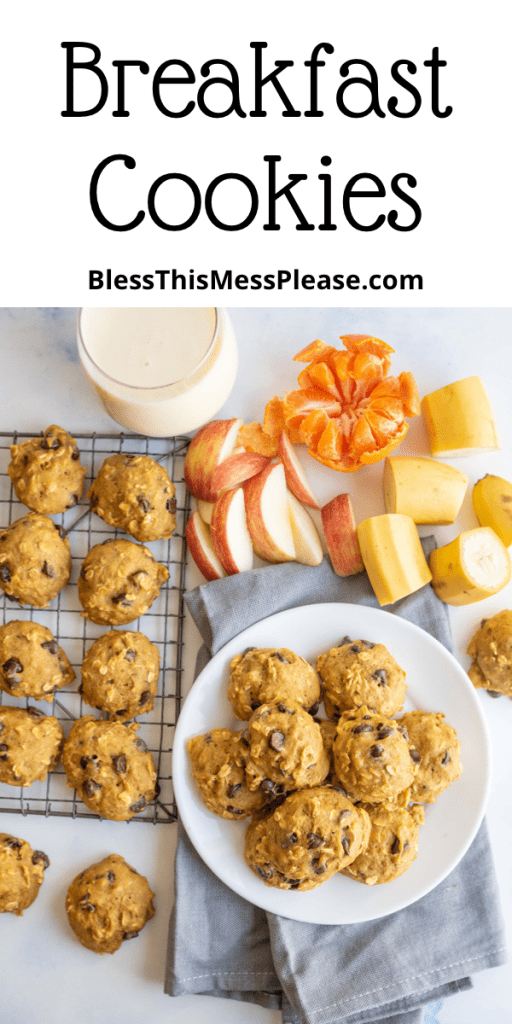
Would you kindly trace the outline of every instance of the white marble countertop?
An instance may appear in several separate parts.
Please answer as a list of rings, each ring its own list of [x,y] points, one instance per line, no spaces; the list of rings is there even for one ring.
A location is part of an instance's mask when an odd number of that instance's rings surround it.
[[[251,1005],[199,996],[170,999],[162,992],[168,921],[172,898],[175,825],[134,827],[115,822],[46,818],[3,814],[0,828],[22,836],[49,854],[52,863],[39,898],[21,919],[3,914],[0,931],[2,974],[1,1015],[6,1024],[68,1024],[126,1024],[144,1019],[160,1024],[169,1020],[198,1024],[222,1020],[223,1024],[279,1024],[281,1014]],[[488,471],[512,479],[512,404],[509,398],[512,386],[512,309],[447,309],[235,308],[230,311],[240,349],[240,368],[235,388],[218,416],[242,416],[247,421],[261,418],[267,398],[294,387],[298,365],[291,362],[294,353],[318,336],[333,344],[341,333],[367,332],[383,338],[397,350],[392,371],[413,370],[421,395],[459,378],[480,373],[490,396],[502,440],[502,451],[456,462],[470,476],[470,487],[456,526],[435,529],[440,544],[477,524],[470,501],[471,485]],[[0,309],[0,430],[39,430],[56,421],[72,432],[117,430],[85,382],[78,361],[75,342],[75,309]],[[81,947],[69,930],[64,909],[65,890],[78,870],[115,849],[147,876],[156,893],[157,914],[135,943],[126,943],[114,957],[97,957]],[[487,815],[510,948],[512,944],[512,878],[509,866],[512,837],[511,759],[512,705],[504,698],[494,701],[481,691],[479,697],[491,731],[494,765],[492,790]],[[510,964],[474,976],[474,989],[445,1002],[434,1016],[438,1024],[481,1024],[482,1019],[511,1020],[512,969]],[[378,466],[342,478],[306,457],[307,473],[322,503],[343,490],[352,491],[357,519],[384,511]],[[479,619],[511,605],[512,586],[476,606],[449,609],[458,659],[467,668],[470,660],[463,653]],[[428,454],[423,422],[415,419],[400,453]],[[186,686],[190,685],[198,640],[194,624],[186,622]],[[188,587],[202,581],[193,565],[188,570]]]

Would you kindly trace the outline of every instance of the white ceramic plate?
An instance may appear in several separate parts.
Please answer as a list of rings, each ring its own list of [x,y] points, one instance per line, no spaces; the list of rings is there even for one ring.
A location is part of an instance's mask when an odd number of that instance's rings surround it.
[[[264,619],[242,632],[217,653],[195,682],[183,706],[176,729],[173,759],[174,788],[181,820],[195,848],[212,871],[230,888],[260,908],[300,921],[327,924],[355,923],[382,917],[411,904],[434,888],[453,870],[470,845],[483,818],[490,785],[490,743],[486,724],[475,690],[458,662],[440,643],[418,627],[391,613],[358,605],[330,603],[291,609]],[[405,710],[441,711],[456,729],[461,743],[462,775],[431,805],[425,805],[425,824],[420,830],[419,854],[407,873],[391,883],[370,887],[338,874],[314,890],[302,893],[269,888],[247,867],[243,855],[244,834],[247,821],[235,822],[218,817],[204,808],[192,778],[186,747],[187,739],[215,727],[244,728],[234,716],[226,695],[231,657],[249,647],[288,647],[314,664],[317,656],[337,644],[344,635],[383,643],[406,672],[408,689]]]

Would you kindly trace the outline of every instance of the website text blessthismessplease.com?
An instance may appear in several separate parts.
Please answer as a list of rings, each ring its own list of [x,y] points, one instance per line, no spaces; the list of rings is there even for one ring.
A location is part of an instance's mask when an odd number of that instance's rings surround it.
[[[299,269],[279,269],[272,273],[256,273],[248,274],[238,273],[230,269],[219,270],[213,269],[199,273],[192,269],[185,271],[174,269],[156,269],[147,273],[118,273],[109,268],[88,270],[88,287],[90,291],[151,291],[196,291],[212,290],[232,292],[237,291],[339,291],[343,290],[402,291],[423,290],[423,275],[416,273],[374,273],[363,279],[356,273],[312,274],[303,272]]]

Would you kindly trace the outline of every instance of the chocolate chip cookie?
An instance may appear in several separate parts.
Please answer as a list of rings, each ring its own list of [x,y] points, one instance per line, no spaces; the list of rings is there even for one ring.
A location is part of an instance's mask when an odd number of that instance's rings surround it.
[[[467,649],[467,653],[473,660],[468,673],[475,688],[485,688],[494,696],[505,695],[512,699],[512,610],[503,610],[490,618],[482,620]]]
[[[235,820],[245,818],[259,810],[267,803],[267,797],[258,790],[254,791],[249,790],[246,780],[240,733],[229,729],[213,729],[206,734],[197,736],[188,740],[187,749],[192,765],[192,774],[202,799],[208,809],[224,818]]]
[[[124,724],[97,719],[92,716],[84,716],[75,722],[63,747],[62,762],[69,786],[76,789],[80,798],[90,810],[105,818],[118,821],[127,820],[140,813],[156,796],[156,770],[151,754],[143,740],[136,736],[139,727],[137,723]]]
[[[98,954],[113,953],[119,949],[123,941],[136,938],[143,927],[154,916],[153,893],[146,878],[129,865],[121,855],[111,854],[83,871],[74,879],[68,889],[66,899],[66,910],[69,923],[82,945]]]
[[[51,702],[55,693],[63,687],[70,684],[75,679],[75,673],[66,655],[49,629],[39,623],[21,620],[13,620],[0,627],[0,689],[17,697],[31,697],[37,700],[44,699]]]
[[[19,603],[41,608],[46,607],[69,581],[71,566],[70,544],[61,527],[54,523],[48,516],[33,512],[17,520],[11,525],[0,531],[0,586],[9,598]]]
[[[43,781],[48,773],[54,770],[60,758],[63,740],[63,729],[55,716],[47,716],[36,707],[22,708],[3,705],[0,709],[0,781],[15,786],[29,786],[36,780]]]
[[[323,684],[322,689],[324,704],[328,717],[337,720],[342,712],[365,705],[382,715],[390,718],[403,707],[406,691],[406,674],[390,654],[384,645],[364,640],[351,640],[346,636],[339,645],[318,657],[316,667]]]
[[[82,665],[80,693],[87,704],[106,712],[112,721],[124,722],[138,715],[152,710],[158,686],[160,659],[158,648],[142,633],[118,630],[111,630],[96,640],[86,654]]]
[[[419,840],[419,828],[424,822],[424,808],[420,805],[402,806],[398,803],[361,804],[368,813],[371,823],[370,839],[366,848],[351,864],[342,869],[343,874],[367,885],[383,884],[392,881],[402,875],[411,865],[417,856]]]
[[[93,546],[82,564],[78,584],[78,595],[83,608],[83,616],[97,624],[116,625],[126,624],[145,614],[159,594],[160,588],[169,578],[169,572],[166,566],[157,562],[151,551],[144,546],[122,539],[115,539]]]
[[[80,453],[75,440],[67,431],[57,425],[51,425],[44,431],[43,435],[11,446],[11,460],[7,471],[13,483],[14,490],[19,501],[33,511],[48,514],[61,513],[77,504],[82,495],[86,469],[80,462]]]
[[[37,896],[44,877],[44,872],[50,864],[48,857],[41,851],[32,849],[28,842],[6,833],[0,833],[0,913],[10,913],[20,916],[33,903]]]
[[[87,492],[91,507],[106,522],[132,535],[138,541],[145,542],[172,537],[176,526],[176,510],[175,487],[164,468],[152,458],[142,455],[116,454],[105,459],[97,477]]]
[[[246,751],[244,758],[249,789],[258,790],[269,799],[298,788],[321,785],[329,770],[329,757],[325,749],[320,728],[314,720],[298,703],[278,699],[262,705],[254,712],[241,735],[241,742]]]
[[[256,709],[262,704],[278,698],[293,700],[312,713],[316,713],[320,696],[320,684],[316,671],[302,658],[287,648],[249,648],[233,658],[230,665],[230,677],[228,687],[228,696],[236,716],[242,720],[248,720]]]
[[[393,799],[410,787],[417,772],[417,762],[406,738],[400,730],[400,724],[375,713],[364,706],[356,710],[344,712],[340,719],[333,747],[335,774],[351,799],[375,803]]]
[[[458,778],[462,770],[459,754],[461,745],[457,737],[456,730],[446,722],[444,714],[431,712],[415,711],[404,714],[397,722],[406,730],[411,748],[410,753],[417,765],[417,771],[411,787],[411,799],[426,803],[433,803],[442,791]]]

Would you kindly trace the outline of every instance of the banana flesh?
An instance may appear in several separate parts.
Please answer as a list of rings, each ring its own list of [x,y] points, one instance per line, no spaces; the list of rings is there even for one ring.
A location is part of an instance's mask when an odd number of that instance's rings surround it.
[[[473,376],[455,382],[425,396],[421,403],[432,455],[440,458],[466,456],[495,450],[499,448],[498,436],[491,405],[483,384],[479,376]]]
[[[432,574],[432,586],[439,598],[446,603],[459,606],[477,602],[502,590],[511,579],[511,560],[507,549],[493,530],[488,527],[480,527],[461,534],[449,544],[432,551],[430,558],[430,567]]]
[[[423,552],[417,530],[411,517],[401,514],[387,514],[366,519],[360,523],[356,531],[362,559],[380,606],[392,603],[414,592],[431,581],[432,576]]]
[[[453,523],[459,512],[468,484],[468,477],[462,472],[454,467],[433,459],[418,457],[392,457],[385,460],[383,484],[386,512],[404,514],[410,516],[416,524],[447,525]]]
[[[472,497],[474,509],[481,526],[487,526],[493,529],[507,548],[512,544],[512,483],[498,476],[488,474],[478,481],[473,488]]]

